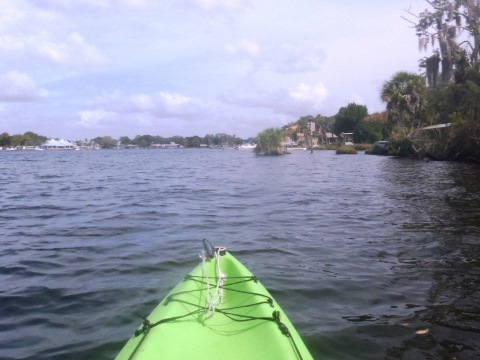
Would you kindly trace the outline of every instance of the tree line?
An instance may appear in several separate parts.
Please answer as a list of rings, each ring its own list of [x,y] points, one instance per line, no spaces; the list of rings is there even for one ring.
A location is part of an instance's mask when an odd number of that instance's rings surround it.
[[[0,147],[6,147],[29,146],[39,146],[46,142],[48,138],[44,136],[39,135],[32,132],[27,132],[23,134],[19,134],[10,136],[8,133],[4,132],[5,133],[0,134]]]
[[[244,140],[234,135],[229,135],[225,133],[219,133],[215,134],[208,134],[203,137],[197,136],[184,137],[180,136],[167,137],[146,135],[138,135],[131,139],[126,136],[119,137],[119,142],[123,145],[135,145],[141,147],[149,147],[153,144],[168,144],[172,142],[185,147],[191,148],[200,147],[203,145],[210,147],[219,147],[228,146],[232,147],[243,144]]]
[[[110,149],[132,145],[144,148],[148,148],[153,144],[166,144],[175,143],[181,146],[191,148],[204,146],[211,147],[222,147],[226,146],[233,147],[240,145],[253,139],[244,140],[234,135],[229,135],[222,132],[217,134],[208,134],[203,137],[197,136],[185,137],[179,136],[167,137],[147,135],[138,135],[131,139],[127,136],[123,136],[117,139],[110,136],[102,136],[89,139],[74,141],[78,146],[98,146],[105,149]],[[0,135],[0,147],[40,146],[48,140],[48,137],[29,132],[22,134],[10,135],[5,132]]]

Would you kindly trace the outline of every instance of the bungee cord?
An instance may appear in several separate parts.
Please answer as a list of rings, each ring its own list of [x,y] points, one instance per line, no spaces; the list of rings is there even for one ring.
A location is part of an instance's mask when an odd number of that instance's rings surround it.
[[[241,290],[232,288],[232,286],[246,282],[252,281],[257,283],[258,279],[254,276],[237,276],[229,277],[221,270],[221,256],[226,253],[226,248],[222,247],[213,248],[207,240],[204,240],[205,251],[202,251],[200,256],[201,260],[202,276],[187,275],[183,281],[193,281],[206,286],[199,289],[182,291],[171,294],[166,298],[164,304],[165,306],[172,302],[179,302],[190,306],[196,309],[183,315],[162,319],[152,324],[147,318],[143,317],[143,323],[141,328],[135,332],[135,337],[143,335],[141,339],[130,356],[129,360],[133,359],[136,353],[153,327],[203,313],[205,319],[210,319],[217,313],[222,315],[236,322],[257,321],[268,321],[276,323],[279,329],[290,341],[298,359],[302,360],[303,358],[299,349],[287,326],[280,320],[280,311],[274,310],[271,317],[265,316],[251,316],[237,313],[232,311],[243,308],[259,306],[263,304],[267,304],[273,308],[274,304],[273,298],[264,294]],[[222,309],[225,295],[225,290],[263,298],[264,300]],[[205,291],[206,302],[204,306],[189,302],[181,298],[182,295]],[[207,260],[215,260],[216,277],[216,283],[210,279],[206,267]],[[229,282],[227,286],[226,282],[228,278]]]

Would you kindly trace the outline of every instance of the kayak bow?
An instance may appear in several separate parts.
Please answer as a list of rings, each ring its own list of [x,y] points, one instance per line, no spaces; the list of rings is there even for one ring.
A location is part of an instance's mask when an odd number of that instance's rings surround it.
[[[207,254],[202,257],[202,262],[170,292],[144,321],[142,325],[128,341],[116,358],[118,360],[134,359],[141,360],[164,359],[270,359],[274,360],[289,359],[313,359],[295,329],[283,311],[270,294],[252,273],[235,258],[223,248],[208,249],[206,244]]]

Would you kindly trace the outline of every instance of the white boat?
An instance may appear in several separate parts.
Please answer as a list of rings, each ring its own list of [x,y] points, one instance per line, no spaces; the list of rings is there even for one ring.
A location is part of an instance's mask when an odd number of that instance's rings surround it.
[[[243,144],[237,147],[236,149],[239,150],[251,150],[255,149],[256,145],[257,144],[246,143],[248,144]]]

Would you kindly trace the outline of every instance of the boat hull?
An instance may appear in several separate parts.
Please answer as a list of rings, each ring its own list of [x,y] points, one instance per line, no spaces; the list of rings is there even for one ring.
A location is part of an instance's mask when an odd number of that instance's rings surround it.
[[[222,256],[206,260],[203,265],[197,267],[162,300],[117,356],[117,360],[130,359],[271,359],[312,359],[299,335],[283,311],[270,294],[248,269],[229,253],[225,252]],[[213,309],[207,310],[209,303],[219,292],[223,294],[223,301],[216,303]]]

